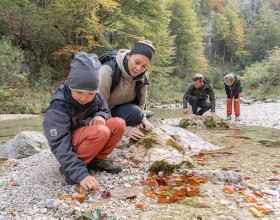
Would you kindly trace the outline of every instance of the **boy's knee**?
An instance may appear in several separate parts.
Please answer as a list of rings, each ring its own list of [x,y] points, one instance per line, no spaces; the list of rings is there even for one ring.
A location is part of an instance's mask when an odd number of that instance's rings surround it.
[[[97,137],[100,138],[109,139],[110,135],[110,129],[107,127],[103,125],[95,125],[93,126],[92,127],[93,131],[88,134],[87,138],[88,140],[92,139],[96,139]]]
[[[111,124],[115,127],[124,132],[124,131],[126,127],[126,123],[124,119],[119,117],[114,117],[110,119],[106,122]]]

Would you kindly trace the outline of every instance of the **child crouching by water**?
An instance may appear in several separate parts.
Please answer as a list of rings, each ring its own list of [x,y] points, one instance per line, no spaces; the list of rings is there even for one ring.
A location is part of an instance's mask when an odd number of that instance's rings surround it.
[[[89,173],[88,169],[104,171],[111,173],[119,173],[122,168],[106,159],[107,155],[111,153],[123,134],[126,127],[123,119],[117,117],[112,118],[110,112],[106,103],[98,90],[100,83],[100,69],[101,65],[96,55],[83,52],[79,52],[75,56],[71,64],[71,69],[67,80],[58,86],[53,95],[49,106],[44,116],[43,129],[52,151],[61,166],[59,170],[65,177],[67,183],[72,184],[79,183],[84,190],[99,190],[99,185],[95,178]]]

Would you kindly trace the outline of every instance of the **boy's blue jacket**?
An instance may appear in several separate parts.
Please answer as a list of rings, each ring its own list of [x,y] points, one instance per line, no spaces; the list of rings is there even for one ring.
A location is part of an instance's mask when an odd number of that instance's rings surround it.
[[[238,96],[241,91],[242,93],[242,86],[240,80],[237,75],[234,75],[234,84],[231,86],[226,86],[228,85],[224,84],[225,85],[225,89],[227,96],[227,97],[229,100],[232,94],[234,98],[234,99],[238,99]]]
[[[109,108],[102,96],[98,92],[93,101],[85,105],[82,105],[75,101],[72,96],[67,81],[65,81],[58,86],[52,96],[51,102],[44,116],[43,127],[45,135],[49,143],[51,150],[61,165],[64,170],[69,176],[72,183],[78,183],[87,176],[90,175],[83,161],[79,159],[74,151],[73,151],[71,143],[71,133],[76,129],[87,125],[94,116],[102,116],[106,120],[112,117],[111,116]]]

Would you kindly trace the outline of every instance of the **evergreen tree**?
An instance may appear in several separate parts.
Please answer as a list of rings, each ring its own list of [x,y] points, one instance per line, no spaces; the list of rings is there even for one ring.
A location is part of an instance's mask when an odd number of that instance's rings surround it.
[[[171,34],[175,36],[176,56],[174,62],[175,69],[174,70],[175,74],[182,76],[189,76],[196,72],[202,73],[206,73],[208,68],[208,62],[204,55],[204,49],[202,41],[203,31],[199,24],[197,20],[196,14],[191,1],[170,0],[168,3],[168,7],[172,14],[171,19],[170,26]]]

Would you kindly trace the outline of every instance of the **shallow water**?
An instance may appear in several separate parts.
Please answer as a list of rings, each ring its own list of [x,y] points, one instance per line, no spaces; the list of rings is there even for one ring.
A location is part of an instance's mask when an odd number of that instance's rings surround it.
[[[42,123],[43,117],[41,116],[34,116],[36,117],[29,118],[17,119],[0,121],[0,146],[22,131],[42,131]]]

